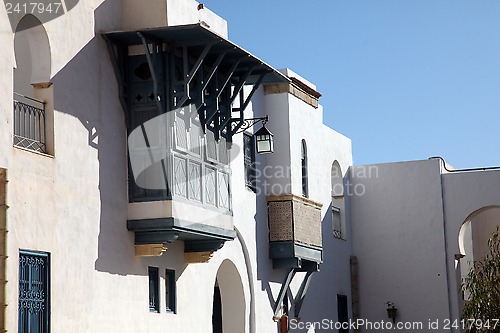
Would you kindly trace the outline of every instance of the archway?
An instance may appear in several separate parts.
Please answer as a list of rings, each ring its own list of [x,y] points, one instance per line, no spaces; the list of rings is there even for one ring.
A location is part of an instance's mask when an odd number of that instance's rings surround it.
[[[484,257],[487,246],[487,241],[497,226],[500,225],[500,206],[488,206],[477,210],[469,215],[460,228],[459,237],[459,242],[460,254],[464,256],[473,256],[476,261]]]
[[[14,38],[14,44],[16,63],[16,67],[14,71],[14,91],[23,95],[34,97],[33,85],[40,83],[45,83],[50,81],[51,67],[51,57],[50,46],[48,36],[41,22],[35,16],[28,14],[23,17],[19,22],[17,26]]]
[[[243,286],[240,275],[236,267],[232,261],[227,259],[222,262],[219,268],[214,286],[213,315],[213,333],[245,332],[245,316],[246,310],[244,292]]]
[[[18,23],[14,37],[14,47],[16,63],[14,70],[14,132],[13,141],[16,146],[45,153],[53,154],[53,89],[50,82],[51,72],[51,53],[48,35],[43,25],[34,15],[27,14]]]
[[[480,260],[484,258],[488,252],[488,240],[499,224],[500,226],[500,206],[488,206],[479,209],[470,214],[461,226],[458,238],[460,253],[456,255],[456,269],[457,277],[460,281],[467,275],[471,268],[474,261]],[[468,296],[466,292],[462,295],[462,300],[467,300]]]
[[[343,177],[341,168],[339,163],[336,159],[332,164],[331,171],[331,187],[332,197],[336,199],[340,199],[344,197],[344,192]]]

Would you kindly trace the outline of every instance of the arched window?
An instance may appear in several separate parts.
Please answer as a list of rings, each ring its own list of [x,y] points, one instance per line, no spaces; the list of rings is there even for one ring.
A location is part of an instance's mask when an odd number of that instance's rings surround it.
[[[344,190],[342,172],[341,168],[337,160],[335,160],[332,165],[331,170],[331,194],[333,198],[342,198],[344,195]]]
[[[307,148],[305,140],[303,139],[301,143],[301,163],[302,183],[302,194],[304,197],[308,197],[308,180],[307,159]]]
[[[332,201],[331,205],[332,211],[332,218],[333,234],[335,238],[342,239],[346,240],[346,233],[345,218],[343,217],[344,203],[343,196],[344,198],[344,191],[342,171],[340,165],[338,161],[334,161],[331,168],[331,191]]]

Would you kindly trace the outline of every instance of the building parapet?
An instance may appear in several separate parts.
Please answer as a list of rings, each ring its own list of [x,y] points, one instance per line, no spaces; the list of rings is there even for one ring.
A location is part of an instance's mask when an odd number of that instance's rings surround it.
[[[318,100],[323,95],[302,81],[294,77],[290,77],[290,82],[267,84],[264,85],[264,94],[272,94],[289,93],[315,108],[318,108]]]

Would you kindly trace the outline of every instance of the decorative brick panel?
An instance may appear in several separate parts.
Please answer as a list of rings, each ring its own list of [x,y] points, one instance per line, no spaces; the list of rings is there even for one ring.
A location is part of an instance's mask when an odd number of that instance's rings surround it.
[[[321,217],[321,210],[318,208],[308,204],[296,201],[294,201],[293,206],[294,233],[295,237],[295,241],[304,244],[322,247]]]
[[[268,206],[269,218],[269,229],[270,233],[269,235],[270,241],[289,241],[293,240],[292,217],[292,201],[278,201],[274,202],[269,202]]]
[[[271,242],[284,241],[292,241],[306,245],[318,247],[322,247],[321,214],[321,205],[310,200],[294,196],[288,195],[286,196],[268,196],[268,203],[269,225],[269,239]]]

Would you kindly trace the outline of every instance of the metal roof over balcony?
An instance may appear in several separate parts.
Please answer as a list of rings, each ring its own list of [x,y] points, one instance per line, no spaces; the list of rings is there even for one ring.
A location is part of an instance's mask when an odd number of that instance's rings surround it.
[[[291,82],[287,77],[272,67],[250,53],[232,42],[217,34],[200,23],[194,24],[176,26],[172,26],[129,31],[118,31],[103,33],[103,37],[110,40],[116,45],[128,46],[135,45],[143,45],[142,35],[149,41],[154,41],[158,43],[167,43],[177,47],[188,46],[192,55],[197,56],[201,55],[204,51],[206,46],[210,44],[210,49],[205,58],[205,62],[210,63],[215,63],[220,54],[226,53],[219,66],[219,69],[228,71],[231,67],[236,59],[240,60],[237,70],[242,71],[246,68],[253,68],[252,72],[246,81],[246,84],[255,84],[258,80],[261,73],[267,73],[263,78],[261,83],[268,83]]]

